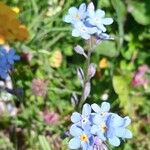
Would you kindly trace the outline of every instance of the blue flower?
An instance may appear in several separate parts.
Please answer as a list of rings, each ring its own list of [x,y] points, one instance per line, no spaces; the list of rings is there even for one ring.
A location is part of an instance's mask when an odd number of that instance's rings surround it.
[[[83,128],[88,127],[91,125],[92,118],[91,111],[91,106],[88,104],[84,104],[82,111],[82,114],[78,113],[79,112],[74,112],[71,117],[71,120],[75,125]]]
[[[68,13],[64,18],[63,20],[68,23],[72,23],[73,24],[77,22],[77,21],[81,21],[85,19],[86,17],[86,4],[84,3],[82,3],[79,8],[78,10],[76,7],[71,7],[68,12]]]
[[[99,9],[95,11],[95,9],[93,3],[91,2],[88,6],[87,10],[88,16],[89,18],[87,19],[90,24],[97,27],[101,32],[106,32],[106,29],[104,25],[109,25],[113,23],[113,19],[111,18],[105,18],[105,12],[103,10]]]
[[[70,149],[77,149],[82,148],[82,150],[93,150],[93,147],[94,141],[93,137],[89,131],[90,130],[82,129],[80,128],[74,125],[72,126],[71,126],[70,130],[70,134],[73,136],[75,136],[70,140],[68,145]]]
[[[91,106],[94,111],[95,112],[101,115],[105,115],[108,114],[108,113],[110,109],[110,104],[106,102],[103,102],[101,105],[101,107],[96,104],[95,103],[91,105]]]
[[[97,28],[95,27],[89,27],[85,26],[85,24],[83,22],[79,21],[80,22],[76,22],[74,25],[74,27],[72,31],[72,36],[77,37],[81,36],[82,38],[86,40],[90,39],[91,35],[97,32]]]
[[[120,140],[119,138],[125,139],[129,139],[132,138],[132,134],[130,130],[126,129],[126,127],[131,123],[131,119],[130,121],[129,117],[127,117],[123,118],[116,114],[112,113],[108,118],[106,123],[107,129],[106,135],[110,144],[112,144],[114,146],[119,146],[120,144]]]
[[[10,70],[11,70],[12,66],[14,63],[14,61],[19,60],[20,57],[17,55],[15,53],[14,49],[10,49],[10,48],[4,46],[0,46],[0,61],[1,59],[0,64],[0,76],[2,79],[6,79]]]
[[[91,133],[98,136],[101,140],[105,141],[106,139],[105,133],[106,133],[107,128],[106,123],[107,117],[104,117],[99,114],[95,115],[95,116],[93,120],[93,124],[94,123],[92,127],[91,128]]]
[[[119,146],[120,144],[120,139],[118,138],[127,139],[132,138],[132,134],[130,130],[126,129],[126,128],[131,122],[131,120],[127,117],[123,118],[116,114],[112,113],[111,113],[106,117],[102,117],[102,116],[98,114],[95,116],[93,120],[94,124],[91,129],[91,133],[96,135],[101,139],[105,141],[107,138],[109,142],[109,143],[114,146]]]

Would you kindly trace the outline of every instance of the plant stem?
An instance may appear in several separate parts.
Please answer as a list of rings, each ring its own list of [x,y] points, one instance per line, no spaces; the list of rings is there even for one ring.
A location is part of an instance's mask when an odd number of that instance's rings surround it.
[[[86,83],[90,81],[89,77],[88,76],[88,68],[90,64],[91,59],[92,47],[93,43],[92,45],[92,38],[90,38],[89,41],[89,50],[87,52],[87,56],[85,70],[84,69],[85,78],[84,78],[82,91],[81,98],[78,104],[78,106],[77,106],[80,111],[82,107],[82,106],[85,101],[84,96],[84,92],[86,87]]]

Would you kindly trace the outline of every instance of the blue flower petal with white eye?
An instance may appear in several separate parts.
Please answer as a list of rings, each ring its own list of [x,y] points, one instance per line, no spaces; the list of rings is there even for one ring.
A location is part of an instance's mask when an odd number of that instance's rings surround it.
[[[89,116],[91,113],[91,106],[90,105],[86,103],[86,104],[83,105],[82,114],[82,115],[87,116]]]
[[[74,112],[71,116],[71,121],[74,123],[76,123],[80,121],[81,119],[81,114],[77,113],[79,112]]]
[[[119,146],[120,144],[120,139],[114,136],[113,138],[108,138],[109,143],[114,146]]]
[[[70,133],[71,135],[77,137],[75,136],[80,136],[82,132],[82,129],[77,127],[74,125],[73,124],[70,128]]]
[[[110,109],[110,104],[106,102],[103,102],[101,105],[101,111],[104,112],[108,112]]]
[[[69,142],[68,147],[71,149],[77,149],[81,147],[81,143],[79,138],[72,138]]]
[[[124,138],[122,139],[126,138],[128,139],[132,138],[132,134],[130,130],[123,128],[117,128],[116,132],[116,136],[119,137]]]

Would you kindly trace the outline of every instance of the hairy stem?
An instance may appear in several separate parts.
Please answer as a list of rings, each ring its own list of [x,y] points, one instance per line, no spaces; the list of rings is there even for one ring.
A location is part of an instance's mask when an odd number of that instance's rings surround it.
[[[85,76],[83,83],[82,94],[81,93],[81,98],[78,104],[78,109],[80,109],[81,111],[82,106],[84,103],[85,102],[84,97],[84,93],[86,85],[86,83],[90,81],[90,80],[88,76],[88,68],[90,64],[91,59],[92,47],[93,43],[92,45],[92,38],[90,38],[89,41],[89,50],[87,52],[86,64],[84,72]]]

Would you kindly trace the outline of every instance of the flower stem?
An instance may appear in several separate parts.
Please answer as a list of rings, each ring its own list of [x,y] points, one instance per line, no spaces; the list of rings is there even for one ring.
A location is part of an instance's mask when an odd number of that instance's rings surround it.
[[[86,83],[90,81],[90,80],[88,76],[88,68],[90,64],[91,59],[92,47],[93,43],[92,45],[92,38],[90,38],[88,42],[89,44],[89,50],[87,52],[86,64],[84,72],[85,76],[83,83],[83,85],[81,97],[77,107],[78,107],[79,110],[81,110],[82,106],[83,105],[85,101],[84,96],[84,92],[86,87]]]

